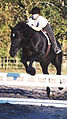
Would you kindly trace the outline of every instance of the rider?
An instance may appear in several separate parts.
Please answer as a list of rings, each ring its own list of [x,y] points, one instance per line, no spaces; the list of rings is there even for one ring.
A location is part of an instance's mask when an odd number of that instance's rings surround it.
[[[61,50],[58,46],[56,40],[54,36],[54,34],[50,25],[47,19],[40,15],[40,9],[38,7],[34,7],[31,11],[32,16],[30,17],[28,23],[27,24],[35,30],[38,31],[40,31],[40,29],[49,41],[49,38],[52,44],[52,48],[53,47],[55,53],[57,54],[61,52]]]

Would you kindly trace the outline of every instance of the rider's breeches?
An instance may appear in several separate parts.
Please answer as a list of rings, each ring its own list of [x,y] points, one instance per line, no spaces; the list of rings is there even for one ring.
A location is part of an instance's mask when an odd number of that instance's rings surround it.
[[[43,32],[46,32],[49,37],[50,40],[52,44],[53,49],[58,47],[57,44],[56,40],[54,36],[54,34],[50,25],[48,24],[47,23],[46,27],[43,28]]]

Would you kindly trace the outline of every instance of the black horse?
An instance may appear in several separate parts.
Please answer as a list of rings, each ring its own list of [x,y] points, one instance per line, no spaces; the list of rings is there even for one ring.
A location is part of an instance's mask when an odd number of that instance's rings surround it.
[[[42,32],[40,30],[39,32],[34,30],[25,23],[23,22],[19,22],[14,28],[10,26],[11,30],[11,43],[10,54],[13,58],[21,47],[22,49],[22,54],[21,61],[24,65],[27,73],[32,74],[30,75],[35,75],[36,71],[34,67],[32,67],[32,64],[34,61],[39,62],[42,68],[42,70],[44,74],[48,74],[48,65],[51,63],[56,67],[57,71],[57,75],[61,75],[61,71],[62,57],[62,52],[56,55],[53,50],[52,47],[52,45],[49,52],[46,58],[46,55],[45,55],[47,51],[48,43],[46,38]],[[29,61],[29,65],[28,66],[27,61]]]

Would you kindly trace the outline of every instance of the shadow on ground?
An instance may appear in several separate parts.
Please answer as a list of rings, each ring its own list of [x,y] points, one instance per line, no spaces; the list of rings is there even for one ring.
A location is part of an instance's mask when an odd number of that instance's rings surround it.
[[[10,97],[23,98],[32,98],[37,99],[35,98],[44,99],[48,99],[46,89],[36,89],[38,88],[30,89],[26,88],[24,89],[20,88],[6,87],[0,87],[0,97]],[[57,100],[55,99],[63,100],[67,100],[67,90],[62,89],[64,90],[59,90],[53,89],[51,92],[50,99],[54,99]]]
[[[42,99],[47,98],[46,90],[41,90],[43,89],[38,90],[40,89],[36,90],[37,89],[30,90],[26,89],[28,90],[25,89],[13,88],[0,88],[0,97],[6,97],[4,96],[9,97],[18,97],[23,98],[21,97],[26,98],[44,98]]]

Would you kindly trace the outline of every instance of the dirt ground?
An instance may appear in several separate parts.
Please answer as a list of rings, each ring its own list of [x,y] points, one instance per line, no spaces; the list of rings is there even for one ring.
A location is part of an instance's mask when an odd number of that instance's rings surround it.
[[[67,119],[67,108],[59,108],[53,107],[51,106],[52,107],[47,106],[49,107],[43,106],[39,106],[23,105],[16,105],[5,103],[7,104],[0,104],[0,119]],[[47,100],[51,99],[54,100],[52,99],[57,100],[67,100],[67,88],[62,89],[64,90],[60,90],[57,88],[51,88],[50,91],[51,89],[51,94],[49,98],[47,96],[46,88],[40,88],[34,87],[36,88],[31,87],[33,88],[27,87],[22,87],[12,86],[14,87],[10,86],[8,87],[4,86],[0,86],[0,97],[12,97],[16,98],[14,97],[19,98],[30,98],[43,99],[47,99]]]
[[[50,95],[48,98],[46,88],[42,88],[32,87],[33,88],[27,87],[22,87],[12,86],[14,87],[10,86],[8,87],[4,86],[0,86],[0,97],[9,97],[24,98],[30,98],[43,99],[47,99],[62,100],[67,100],[67,87],[61,90],[60,90],[57,88],[50,88]]]

